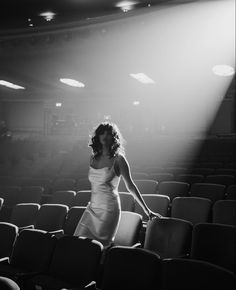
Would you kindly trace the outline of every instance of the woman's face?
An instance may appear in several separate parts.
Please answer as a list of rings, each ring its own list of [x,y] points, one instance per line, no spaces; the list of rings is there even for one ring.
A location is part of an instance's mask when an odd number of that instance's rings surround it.
[[[101,144],[106,146],[110,146],[112,142],[112,135],[107,131],[103,131],[105,132],[99,135],[99,140]]]

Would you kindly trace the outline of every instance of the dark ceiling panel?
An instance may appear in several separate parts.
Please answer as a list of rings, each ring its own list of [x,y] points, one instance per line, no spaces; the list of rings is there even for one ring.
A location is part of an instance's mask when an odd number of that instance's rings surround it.
[[[120,8],[116,7],[117,3],[122,2],[117,0],[1,0],[0,19],[0,34],[2,34],[15,29],[22,29],[29,28],[29,24],[34,25],[31,27],[44,27],[68,23],[68,22],[84,20],[87,18],[92,18],[121,12]],[[154,5],[170,3],[184,3],[193,2],[193,0],[135,0],[136,3],[133,8],[136,9],[150,5]],[[51,11],[56,13],[56,17],[50,22],[39,16],[39,14],[46,11]]]

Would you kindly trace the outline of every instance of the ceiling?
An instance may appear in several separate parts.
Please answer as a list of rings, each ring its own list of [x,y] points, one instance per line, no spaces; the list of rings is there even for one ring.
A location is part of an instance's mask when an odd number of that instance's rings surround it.
[[[223,62],[229,60],[221,58],[224,52],[232,61],[232,50],[226,50],[227,44],[231,45],[231,40],[223,29],[218,31],[213,43],[205,43],[206,47],[201,47],[202,30],[204,41],[210,39],[211,35],[218,27],[218,16],[221,12],[220,5],[224,2],[233,2],[230,0],[200,1],[182,0],[139,0],[130,13],[125,13],[115,6],[119,1],[109,0],[1,0],[0,19],[0,80],[5,79],[26,87],[26,90],[16,91],[0,86],[0,99],[9,100],[21,99],[59,98],[63,96],[80,97],[102,96],[106,98],[115,98],[122,95],[126,97],[167,94],[170,89],[169,83],[170,79],[173,86],[184,86],[186,82],[185,70],[195,66],[197,57],[202,57],[202,52],[205,48],[210,65],[217,61],[217,52]],[[155,87],[145,87],[129,77],[129,73],[141,71],[156,79],[159,84]],[[80,90],[66,86],[58,81],[60,77],[74,78],[86,83],[85,89]],[[47,21],[38,14],[49,10],[57,14],[54,20]],[[197,73],[205,69],[208,63],[201,60],[197,63]],[[174,7],[173,16],[168,11],[162,12],[167,6]],[[215,11],[212,20],[208,24],[208,11]],[[205,3],[203,10],[199,10],[199,2]],[[226,46],[214,48],[218,42]],[[190,29],[189,23],[193,23],[193,30]],[[193,78],[194,82],[198,76],[194,73]],[[187,63],[180,67],[180,61]],[[213,8],[220,6],[218,10]],[[214,49],[214,53],[209,52]]]
[[[140,0],[123,1],[115,0],[19,0],[1,0],[0,19],[0,33],[3,34],[9,33],[17,29],[26,29],[30,27],[33,30],[38,27],[49,27],[53,25],[60,25],[75,21],[86,20],[84,19],[98,17],[106,15],[120,13],[121,9],[118,7],[120,2],[136,2],[132,9],[137,9],[148,6],[159,5],[166,3],[182,3],[195,2],[198,0]],[[45,12],[50,11],[56,14],[54,19],[50,21],[47,21],[38,14]]]

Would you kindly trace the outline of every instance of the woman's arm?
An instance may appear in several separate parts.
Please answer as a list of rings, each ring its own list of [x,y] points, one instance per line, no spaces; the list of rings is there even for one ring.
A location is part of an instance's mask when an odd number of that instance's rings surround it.
[[[150,210],[146,204],[142,196],[137,187],[133,181],[130,172],[130,168],[128,162],[124,156],[120,155],[119,156],[118,160],[119,170],[120,174],[122,175],[125,182],[125,184],[130,193],[132,193],[135,197],[135,198],[143,209],[146,214],[151,218],[156,216],[161,217],[161,215],[155,213]]]

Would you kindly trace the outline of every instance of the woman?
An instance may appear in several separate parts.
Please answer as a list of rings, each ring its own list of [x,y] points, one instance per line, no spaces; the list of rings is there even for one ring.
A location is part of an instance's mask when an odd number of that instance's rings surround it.
[[[91,184],[91,199],[73,235],[86,237],[100,241],[105,246],[109,246],[113,240],[116,233],[120,217],[120,201],[118,191],[118,187],[121,175],[123,178],[127,188],[135,197],[150,219],[154,217],[161,217],[160,215],[153,212],[146,205],[138,189],[131,178],[129,165],[124,155],[124,151],[122,141],[122,137],[116,125],[108,122],[102,123],[96,128],[89,145],[92,149],[93,153],[90,160],[89,177]]]

